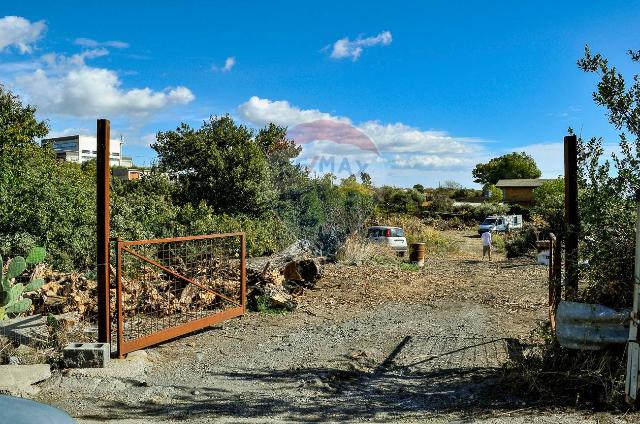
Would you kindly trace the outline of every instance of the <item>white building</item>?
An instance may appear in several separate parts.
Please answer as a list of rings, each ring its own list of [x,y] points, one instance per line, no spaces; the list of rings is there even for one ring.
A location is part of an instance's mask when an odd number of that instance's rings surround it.
[[[66,161],[78,163],[83,163],[96,158],[97,154],[97,138],[90,136],[75,135],[45,139],[42,140],[42,145],[50,144],[55,152],[58,158]],[[133,165],[131,156],[122,156],[122,140],[112,140],[110,142],[110,162],[111,166],[117,166],[130,167]]]

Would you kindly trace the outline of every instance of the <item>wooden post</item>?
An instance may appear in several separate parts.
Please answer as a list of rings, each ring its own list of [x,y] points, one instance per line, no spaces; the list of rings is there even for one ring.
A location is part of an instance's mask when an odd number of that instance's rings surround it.
[[[578,291],[578,238],[579,228],[578,205],[578,178],[577,155],[577,138],[574,134],[564,137],[565,199],[565,221],[566,225],[565,248],[565,285],[566,289],[565,296],[566,300],[572,300],[576,298]]]
[[[105,343],[110,343],[109,283],[109,251],[110,217],[109,205],[110,201],[110,121],[105,119],[98,119],[97,124],[97,210],[97,266],[98,312],[98,342]]]

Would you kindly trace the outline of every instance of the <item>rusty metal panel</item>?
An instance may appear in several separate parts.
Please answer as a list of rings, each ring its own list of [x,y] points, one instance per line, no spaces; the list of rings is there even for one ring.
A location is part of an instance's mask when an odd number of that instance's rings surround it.
[[[556,336],[562,346],[573,349],[588,350],[597,350],[607,345],[614,344],[623,344],[627,342],[629,317],[629,310],[615,310],[602,305],[563,301],[558,305]]]
[[[110,225],[110,139],[110,121],[105,119],[98,119],[97,124],[97,160],[96,165],[97,169],[96,179],[97,183],[96,220],[97,238],[96,242],[97,250],[97,270],[98,324],[98,342],[109,343],[111,334],[110,326],[109,295],[109,247]]]
[[[206,327],[215,323],[241,315],[245,312],[246,300],[246,250],[244,232],[134,241],[118,241],[116,250],[118,354],[121,358],[126,353],[165,341]]]

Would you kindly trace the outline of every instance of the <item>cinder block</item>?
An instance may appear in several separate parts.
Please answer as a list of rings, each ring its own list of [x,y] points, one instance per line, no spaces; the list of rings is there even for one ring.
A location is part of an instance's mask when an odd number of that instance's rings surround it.
[[[63,361],[66,368],[103,368],[107,366],[110,358],[110,344],[106,343],[72,343],[63,348]]]

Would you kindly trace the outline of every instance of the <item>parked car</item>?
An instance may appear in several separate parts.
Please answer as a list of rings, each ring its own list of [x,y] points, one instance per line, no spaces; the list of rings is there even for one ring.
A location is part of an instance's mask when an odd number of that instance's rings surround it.
[[[368,228],[367,238],[375,242],[387,245],[393,249],[402,256],[408,251],[408,247],[403,228],[398,227],[384,226],[373,226]]]
[[[500,216],[488,216],[480,225],[478,229],[478,233],[481,234],[488,231],[507,232],[516,229],[522,228],[523,222],[522,215],[504,215]]]

